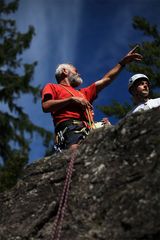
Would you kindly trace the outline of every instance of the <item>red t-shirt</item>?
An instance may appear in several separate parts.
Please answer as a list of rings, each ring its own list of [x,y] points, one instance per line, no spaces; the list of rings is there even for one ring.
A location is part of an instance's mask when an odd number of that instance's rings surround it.
[[[65,90],[61,84],[55,84],[49,83],[43,88],[42,93],[42,101],[43,103],[45,94],[50,94],[52,97],[52,99],[57,100],[68,98],[72,96],[80,97],[84,96],[91,104],[93,101],[96,97],[96,87],[95,83],[85,88],[83,88],[79,90],[77,90],[70,86],[64,85],[64,87],[66,88]],[[77,119],[84,121],[88,120],[87,117],[86,113],[82,108],[77,105],[71,104],[70,104],[59,110],[51,112],[55,125],[60,122],[70,119],[70,118]],[[66,90],[68,89],[69,91]]]

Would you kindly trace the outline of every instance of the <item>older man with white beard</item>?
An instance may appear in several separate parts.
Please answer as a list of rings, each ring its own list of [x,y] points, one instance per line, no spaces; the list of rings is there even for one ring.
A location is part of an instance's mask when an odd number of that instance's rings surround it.
[[[42,108],[44,112],[50,112],[52,116],[55,127],[55,142],[59,149],[76,148],[80,143],[88,134],[93,125],[94,125],[93,120],[92,107],[92,103],[95,99],[100,91],[111,83],[117,75],[123,68],[127,64],[135,60],[140,61],[142,60],[142,56],[136,52],[137,45],[112,69],[108,72],[99,80],[87,87],[76,91],[76,87],[82,84],[83,80],[81,79],[80,75],[75,67],[71,64],[60,64],[57,68],[55,74],[56,79],[58,84],[49,83],[43,88],[42,93]]]

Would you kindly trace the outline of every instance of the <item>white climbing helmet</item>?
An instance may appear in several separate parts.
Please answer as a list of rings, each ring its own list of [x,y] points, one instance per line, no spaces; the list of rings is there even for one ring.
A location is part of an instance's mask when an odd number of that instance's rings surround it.
[[[138,73],[140,74],[136,74],[132,76],[129,80],[128,85],[128,89],[131,94],[131,88],[135,82],[136,80],[137,82],[137,80],[142,78],[147,80],[150,86],[150,82],[149,79],[146,75],[142,74]]]

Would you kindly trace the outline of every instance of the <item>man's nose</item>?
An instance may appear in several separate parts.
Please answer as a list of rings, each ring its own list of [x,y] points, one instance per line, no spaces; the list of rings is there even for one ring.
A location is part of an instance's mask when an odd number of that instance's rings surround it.
[[[148,88],[148,84],[146,83],[144,83],[144,87],[147,88]]]

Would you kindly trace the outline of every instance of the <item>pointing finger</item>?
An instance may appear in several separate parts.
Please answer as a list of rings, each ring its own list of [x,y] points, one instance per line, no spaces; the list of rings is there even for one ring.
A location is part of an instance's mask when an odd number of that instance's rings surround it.
[[[138,47],[139,49],[139,45],[138,44],[129,52],[130,54],[135,52],[137,49]]]

